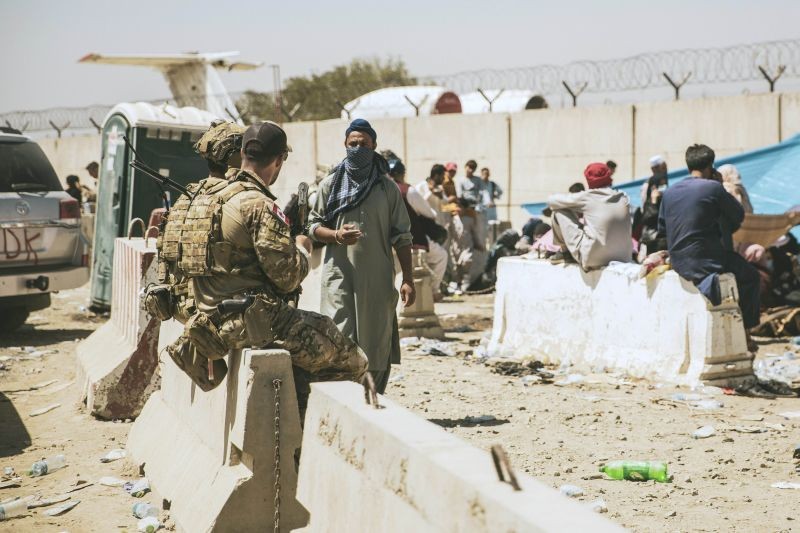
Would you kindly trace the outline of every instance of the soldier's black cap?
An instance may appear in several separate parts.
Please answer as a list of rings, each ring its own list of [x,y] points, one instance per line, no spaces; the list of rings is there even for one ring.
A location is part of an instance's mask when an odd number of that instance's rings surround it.
[[[285,132],[280,126],[273,122],[267,121],[250,125],[243,134],[242,145],[244,151],[247,156],[259,159],[273,156],[292,151],[291,147],[287,144],[287,137]]]

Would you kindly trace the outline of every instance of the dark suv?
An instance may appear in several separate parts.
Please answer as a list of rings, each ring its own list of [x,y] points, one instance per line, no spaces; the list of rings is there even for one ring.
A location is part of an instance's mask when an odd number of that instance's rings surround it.
[[[31,311],[42,309],[50,306],[50,292],[79,287],[88,281],[88,247],[81,236],[81,215],[79,203],[65,192],[52,166],[39,146],[28,137],[13,129],[0,127],[0,332],[13,331],[24,323]]]

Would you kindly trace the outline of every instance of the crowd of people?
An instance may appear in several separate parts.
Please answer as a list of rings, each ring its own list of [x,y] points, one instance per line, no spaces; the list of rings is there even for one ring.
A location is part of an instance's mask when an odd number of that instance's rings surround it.
[[[760,324],[762,310],[786,305],[795,306],[800,303],[796,239],[789,233],[770,246],[738,241],[735,234],[753,208],[737,168],[729,164],[714,168],[715,152],[708,146],[696,144],[687,148],[685,157],[690,177],[675,184],[669,184],[666,161],[660,154],[649,159],[653,175],[641,187],[641,207],[632,210],[628,195],[612,188],[613,167],[608,163],[591,163],[584,170],[587,190],[582,183],[572,184],[568,193],[551,195],[542,216],[530,218],[517,239],[504,236],[505,254],[533,252],[555,263],[576,263],[585,270],[600,268],[614,262],[639,262],[645,265],[644,273],[654,266],[668,263],[673,270],[692,283],[716,306],[721,302],[719,275],[731,273],[736,280],[744,325],[748,332]],[[752,351],[756,347],[748,333],[748,346]]]
[[[400,361],[397,302],[409,308],[416,300],[412,256],[424,252],[438,300],[447,292],[467,291],[480,281],[492,280],[492,270],[500,256],[534,251],[555,263],[576,263],[586,271],[618,262],[669,263],[715,305],[720,301],[719,275],[731,272],[738,283],[743,322],[748,330],[758,325],[764,292],[785,302],[800,301],[800,285],[795,274],[797,241],[789,235],[768,249],[755,243],[736,243],[733,235],[752,208],[737,169],[730,165],[714,168],[715,152],[705,145],[691,145],[685,153],[691,178],[670,186],[664,157],[651,158],[652,175],[642,187],[642,206],[633,213],[628,195],[613,188],[614,162],[588,164],[584,172],[585,183],[572,184],[569,193],[550,196],[544,217],[533,217],[519,235],[509,229],[489,248],[486,231],[497,217],[496,204],[504,192],[491,178],[490,170],[468,159],[460,176],[456,162],[435,163],[425,179],[409,184],[405,163],[389,149],[378,153],[378,132],[364,119],[355,119],[344,132],[343,159],[321,178],[309,199],[311,213],[299,234],[289,224],[295,213],[283,214],[270,190],[291,150],[285,132],[275,123],[262,123],[245,128],[223,124],[214,126],[198,141],[197,151],[209,161],[209,178],[200,182],[194,194],[212,196],[224,206],[217,221],[222,233],[216,236],[202,235],[206,246],[230,255],[198,254],[214,265],[190,265],[179,258],[166,266],[168,294],[185,295],[187,278],[194,298],[160,307],[184,310],[188,330],[208,328],[219,341],[213,350],[204,345],[207,336],[188,337],[191,345],[175,345],[173,359],[185,362],[194,348],[210,361],[219,358],[220,346],[258,345],[264,338],[282,341],[296,361],[298,390],[312,380],[348,378],[373,384],[379,393],[386,389],[392,364]],[[309,270],[309,254],[314,246],[325,246],[321,278],[321,314],[302,312],[286,305]],[[193,204],[181,196],[164,232],[164,242],[175,239],[196,245],[197,235],[184,231],[170,232],[170,223],[182,227],[181,216],[197,217],[206,203]],[[244,296],[261,298],[261,312],[251,305],[244,315],[219,311],[220,301]],[[764,289],[763,271],[779,271],[778,281]],[[201,368],[195,377],[205,386],[214,386],[212,375]],[[395,287],[396,260],[402,274],[399,294]],[[72,179],[69,187],[77,194],[81,187]],[[153,291],[153,302],[163,292]]]
[[[410,229],[413,239],[412,248],[426,252],[425,259],[432,273],[435,301],[440,301],[447,294],[461,294],[480,284],[488,257],[487,242],[490,226],[498,221],[496,203],[502,196],[503,190],[491,177],[491,170],[483,166],[478,177],[478,164],[474,159],[465,162],[463,175],[459,176],[457,162],[435,163],[426,178],[416,183],[408,183],[405,164],[392,150],[383,150],[380,155],[387,161],[388,174],[398,186],[410,220]]]

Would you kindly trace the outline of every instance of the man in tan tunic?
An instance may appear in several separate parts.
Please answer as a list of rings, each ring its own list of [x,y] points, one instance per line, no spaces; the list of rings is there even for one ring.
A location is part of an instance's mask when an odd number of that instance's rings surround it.
[[[396,313],[398,294],[395,284],[393,249],[397,252],[403,275],[400,293],[405,307],[413,304],[415,296],[411,259],[411,237],[409,216],[397,185],[387,175],[388,165],[385,159],[375,152],[377,135],[366,120],[355,119],[344,136],[347,156],[320,185],[311,219],[310,233],[314,239],[327,244],[322,275],[322,294],[321,311],[332,318],[343,333],[354,340],[367,353],[370,369],[378,392],[384,392],[389,379],[390,363],[400,363],[399,335]]]

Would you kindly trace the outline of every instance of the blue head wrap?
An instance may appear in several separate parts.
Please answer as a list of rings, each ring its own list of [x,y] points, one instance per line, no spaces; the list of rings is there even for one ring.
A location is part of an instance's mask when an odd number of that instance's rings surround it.
[[[377,142],[377,134],[368,121],[364,119],[354,119],[346,130],[346,138],[351,132],[356,131],[364,133],[368,135],[372,138],[374,144]]]

